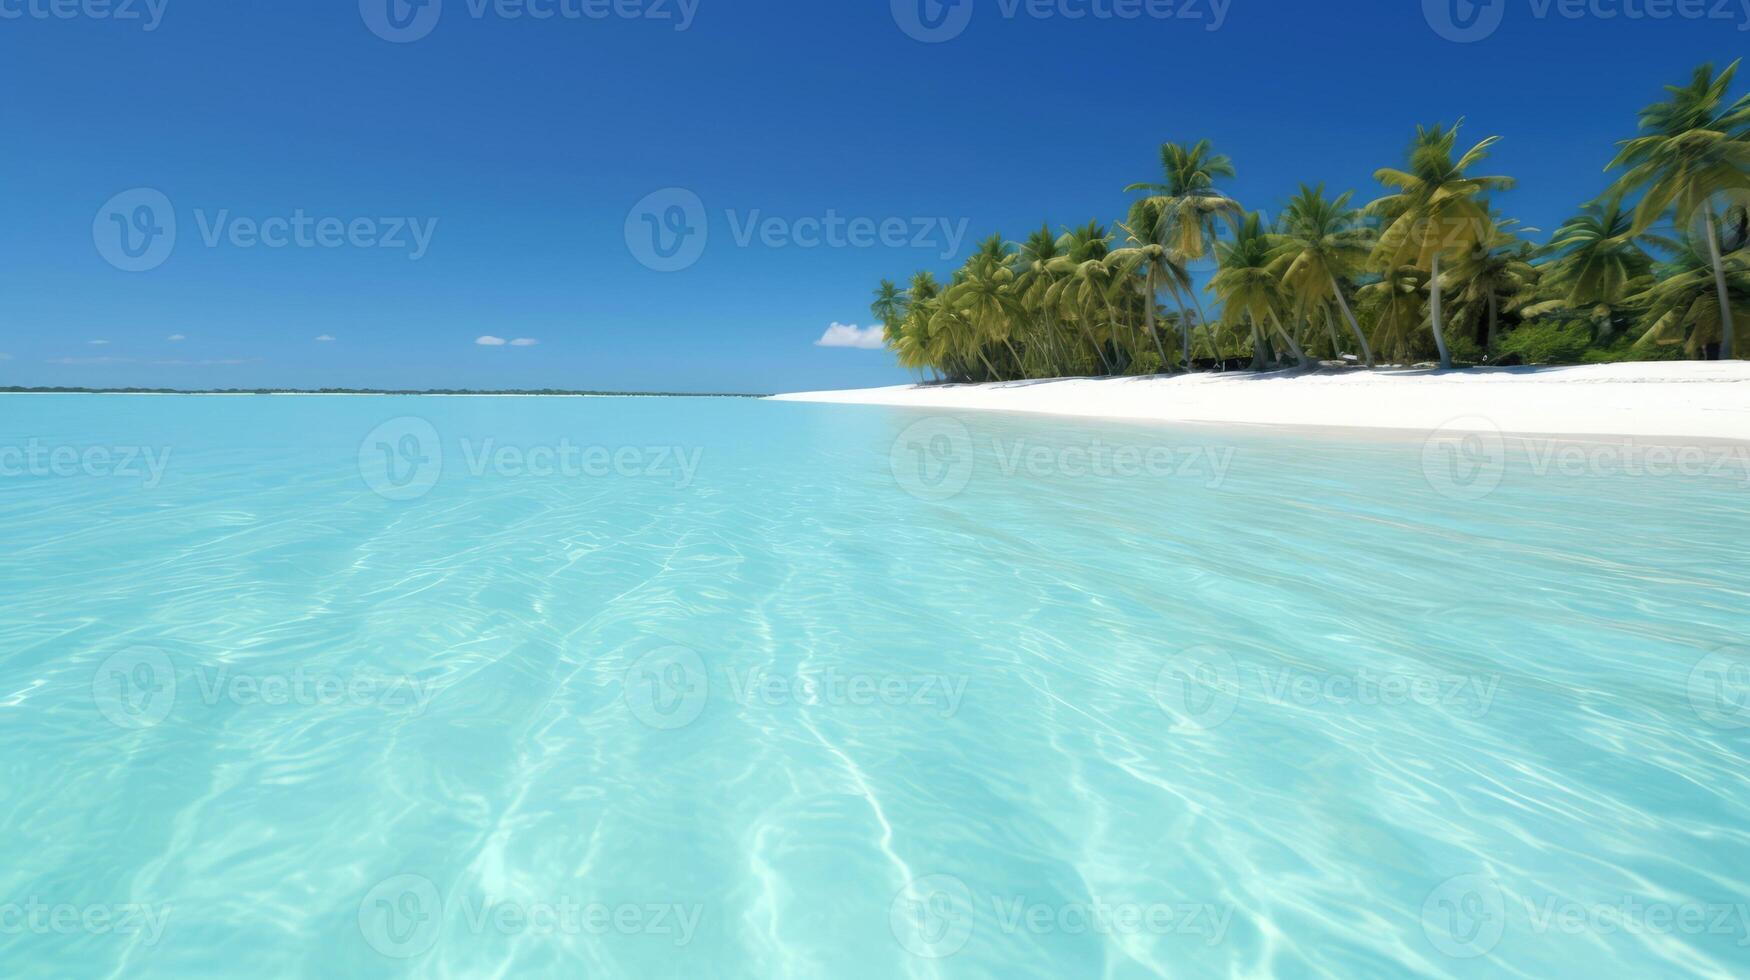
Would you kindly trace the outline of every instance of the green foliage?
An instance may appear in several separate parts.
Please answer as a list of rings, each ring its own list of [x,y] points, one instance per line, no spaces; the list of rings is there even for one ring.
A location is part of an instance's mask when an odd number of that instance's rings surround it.
[[[1712,64],[1698,66],[1688,87],[1667,87],[1671,97],[1644,110],[1641,117],[1642,136],[1621,143],[1621,151],[1608,169],[1627,167],[1617,186],[1623,191],[1638,190],[1643,194],[1634,214],[1634,232],[1643,232],[1669,213],[1685,231],[1699,221],[1699,233],[1690,236],[1705,243],[1694,250],[1703,253],[1715,285],[1711,331],[1719,337],[1724,359],[1735,357],[1736,298],[1732,296],[1729,247],[1722,242],[1720,220],[1730,225],[1750,194],[1750,94],[1727,102],[1739,64],[1735,62],[1716,76]],[[1672,330],[1686,325],[1660,321],[1673,312],[1667,309],[1648,331],[1667,342]],[[1693,352],[1703,340],[1691,335],[1689,345]]]
[[[1592,330],[1585,321],[1546,319],[1527,324],[1510,333],[1502,341],[1500,345],[1503,354],[1516,354],[1527,364],[1565,365],[1581,363],[1592,343]]]
[[[1604,346],[1596,346],[1585,351],[1581,358],[1582,364],[1601,364],[1646,361],[1675,361],[1688,359],[1682,345],[1655,345],[1637,344],[1631,336],[1624,335],[1617,338],[1615,342]]]
[[[1448,351],[1456,365],[1480,365],[1486,361],[1487,353],[1469,333],[1451,336],[1448,342]]]
[[[923,271],[905,288],[884,279],[872,295],[871,310],[903,367],[947,380],[973,381],[1172,372],[1202,361],[1253,357],[1259,368],[1350,357],[1367,362],[1485,364],[1510,356],[1529,364],[1607,363],[1706,356],[1717,345],[1733,357],[1736,324],[1750,319],[1750,96],[1731,98],[1736,64],[1717,74],[1709,65],[1641,115],[1642,135],[1624,142],[1611,167],[1625,171],[1612,188],[1561,226],[1541,249],[1494,207],[1494,197],[1515,187],[1512,177],[1476,175],[1498,138],[1460,144],[1459,125],[1419,126],[1401,167],[1375,173],[1388,194],[1360,210],[1350,191],[1327,196],[1323,184],[1302,184],[1275,222],[1228,196],[1220,186],[1237,168],[1207,141],[1162,144],[1158,178],[1125,189],[1134,195],[1121,222],[1092,221],[1056,232],[1047,224],[1017,243],[992,235],[943,280]]]
[[[1130,368],[1132,374],[1149,375],[1160,373],[1165,370],[1169,370],[1171,366],[1164,363],[1154,349],[1145,349],[1138,352]]]

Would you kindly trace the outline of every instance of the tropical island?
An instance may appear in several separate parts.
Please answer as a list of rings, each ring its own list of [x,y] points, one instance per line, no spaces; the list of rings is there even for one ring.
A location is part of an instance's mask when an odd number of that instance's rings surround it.
[[[793,400],[1020,411],[1152,420],[1428,429],[1471,415],[1476,425],[1520,432],[1744,438],[1750,433],[1750,367],[1736,330],[1750,319],[1750,93],[1731,98],[1739,62],[1720,72],[1708,63],[1640,115],[1640,135],[1624,140],[1605,170],[1615,179],[1540,245],[1495,203],[1515,179],[1481,172],[1498,137],[1461,144],[1461,123],[1419,126],[1401,165],[1377,170],[1382,196],[1360,207],[1354,194],[1303,183],[1273,222],[1221,190],[1237,167],[1207,141],[1162,145],[1160,177],[1125,189],[1137,196],[1114,229],[1095,221],[1054,234],[1047,226],[1016,243],[994,234],[945,283],[923,270],[904,287],[884,279],[871,307],[899,364],[919,375],[918,387],[785,396]]]
[[[943,284],[928,270],[913,275],[907,287],[881,281],[871,308],[901,364],[929,381],[977,382],[1213,370],[1248,362],[1254,371],[1348,359],[1360,364],[1599,364],[1625,361],[1738,358],[1735,325],[1750,320],[1750,94],[1730,98],[1738,62],[1718,73],[1710,63],[1640,115],[1641,134],[1624,142],[1605,170],[1617,175],[1609,189],[1538,246],[1490,198],[1515,186],[1513,177],[1479,174],[1499,136],[1460,149],[1460,124],[1419,126],[1401,167],[1376,171],[1385,194],[1359,208],[1353,190],[1331,196],[1322,184],[1302,184],[1273,222],[1221,191],[1221,181],[1236,175],[1235,163],[1205,142],[1162,145],[1160,177],[1126,188],[1139,195],[1114,229],[1095,221],[1055,234],[1046,226],[1016,243],[994,234]],[[1212,258],[1214,274],[1200,291],[1193,274]],[[1211,317],[1200,293],[1207,293],[1219,312]]]

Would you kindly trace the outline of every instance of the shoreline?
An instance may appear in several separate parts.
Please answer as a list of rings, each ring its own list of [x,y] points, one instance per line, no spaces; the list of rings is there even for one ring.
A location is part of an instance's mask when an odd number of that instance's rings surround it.
[[[1410,432],[1475,431],[1534,436],[1708,439],[1735,442],[1750,442],[1750,362],[1683,361],[1535,368],[1484,368],[1450,371],[1411,368],[1355,369],[1032,381],[809,392],[772,396],[772,401],[962,411],[997,411],[1118,421],[1230,425],[1284,429],[1341,429]]]

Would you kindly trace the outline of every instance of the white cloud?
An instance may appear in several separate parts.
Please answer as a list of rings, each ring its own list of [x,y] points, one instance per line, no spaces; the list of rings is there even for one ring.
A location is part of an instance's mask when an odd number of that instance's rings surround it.
[[[170,342],[180,342],[186,340],[185,335],[179,334],[173,334],[166,339]]]
[[[531,338],[518,338],[510,342],[510,346],[517,347],[532,347],[538,345],[539,341]]]
[[[313,339],[317,342],[334,342],[335,338],[330,335],[324,334]]]
[[[853,325],[847,325],[835,322],[829,326],[815,345],[821,347],[878,350],[885,346],[883,335],[884,327],[880,325],[863,328]]]
[[[95,339],[87,342],[89,346],[106,346],[110,344],[110,341],[103,339]]]
[[[479,346],[496,347],[505,346],[507,341],[502,338],[489,335],[476,338],[475,344]]]

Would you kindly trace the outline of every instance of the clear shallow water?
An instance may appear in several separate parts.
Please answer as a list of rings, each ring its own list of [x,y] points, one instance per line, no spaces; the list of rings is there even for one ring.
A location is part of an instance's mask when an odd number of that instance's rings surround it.
[[[218,976],[1734,976],[1750,972],[1750,707],[1744,462],[1668,477],[1511,452],[1502,471],[1400,439],[1286,439],[1198,430],[733,401],[26,397],[0,399],[0,447],[18,448],[0,482],[0,962],[10,976]],[[148,447],[163,473],[138,460],[41,456],[57,447]]]

